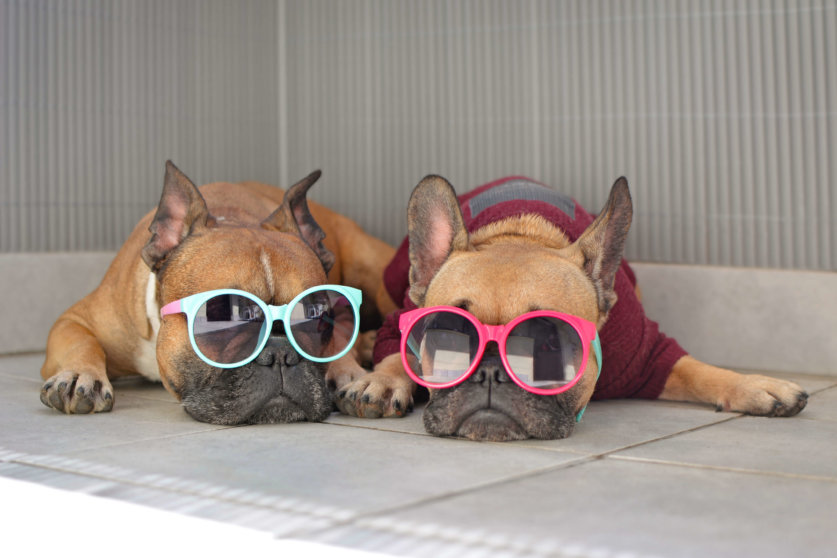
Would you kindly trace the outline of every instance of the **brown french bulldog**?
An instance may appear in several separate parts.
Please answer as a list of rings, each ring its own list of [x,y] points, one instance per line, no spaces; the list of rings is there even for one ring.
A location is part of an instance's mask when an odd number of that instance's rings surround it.
[[[140,221],[114,259],[98,288],[64,312],[51,329],[42,376],[41,400],[47,406],[69,414],[110,411],[115,403],[111,379],[136,374],[161,382],[196,420],[220,424],[263,423],[324,420],[334,407],[326,382],[338,387],[367,372],[359,364],[358,348],[325,366],[300,357],[276,322],[261,353],[241,367],[221,368],[205,363],[192,347],[184,313],[160,317],[163,305],[203,291],[232,288],[249,292],[271,306],[285,305],[306,289],[328,283],[358,287],[372,310],[381,285],[381,271],[395,250],[367,234],[353,221],[306,199],[306,193],[321,175],[318,170],[284,192],[277,187],[252,182],[208,184],[199,189],[169,160],[159,206]]]
[[[481,358],[470,376],[453,387],[429,390],[429,401],[422,417],[427,431],[436,435],[495,441],[531,438],[550,439],[568,437],[590,398],[638,397],[710,403],[720,410],[770,416],[793,416],[805,407],[808,395],[794,383],[757,375],[743,375],[698,361],[657,330],[657,325],[644,316],[632,272],[621,256],[632,217],[632,203],[626,179],[618,179],[602,212],[595,218],[569,198],[524,178],[504,179],[458,198],[452,186],[442,177],[428,176],[416,186],[408,205],[408,241],[398,252],[406,259],[408,245],[409,279],[404,276],[404,289],[409,288],[405,309],[444,306],[462,309],[483,324],[501,326],[531,311],[550,310],[579,317],[597,326],[604,358],[598,363],[592,350],[580,378],[570,389],[554,396],[528,392],[510,379],[495,342],[489,342],[480,358],[471,341],[471,361]],[[411,407],[416,385],[404,371],[399,348],[398,312],[393,315],[378,333],[375,370],[339,391],[338,407],[347,414],[366,417],[403,416]],[[397,268],[395,260],[387,272]]]

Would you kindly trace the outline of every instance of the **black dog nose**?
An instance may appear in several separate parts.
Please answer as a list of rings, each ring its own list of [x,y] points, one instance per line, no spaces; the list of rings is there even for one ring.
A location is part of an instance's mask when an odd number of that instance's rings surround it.
[[[512,381],[511,380],[505,370],[501,357],[498,355],[493,355],[483,356],[477,368],[469,378],[469,381],[481,384],[500,384]]]
[[[285,367],[295,366],[300,362],[301,358],[290,342],[284,335],[280,336],[274,336],[272,335],[259,355],[255,358],[255,363],[264,366],[272,366],[277,363],[282,363]]]

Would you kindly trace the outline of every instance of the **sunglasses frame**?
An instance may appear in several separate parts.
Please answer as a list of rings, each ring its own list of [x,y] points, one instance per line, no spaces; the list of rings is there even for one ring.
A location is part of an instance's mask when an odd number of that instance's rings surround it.
[[[160,310],[161,318],[173,314],[182,313],[186,314],[189,337],[194,351],[206,363],[219,368],[234,368],[242,366],[254,360],[266,345],[275,321],[282,321],[287,338],[298,353],[308,360],[319,363],[331,362],[345,355],[355,343],[359,332],[360,322],[359,308],[362,301],[362,290],[340,285],[319,285],[305,290],[292,299],[288,304],[277,306],[267,304],[254,294],[239,289],[218,289],[194,294],[164,305]],[[266,333],[252,354],[247,358],[237,362],[228,364],[215,362],[204,355],[197,345],[194,333],[194,323],[197,312],[204,303],[214,297],[223,295],[236,295],[245,297],[256,303],[261,309],[265,318]],[[353,309],[355,321],[354,331],[351,339],[345,348],[335,355],[328,357],[315,357],[310,355],[299,346],[290,329],[290,315],[294,307],[305,297],[315,292],[323,290],[335,291],[346,297]]]
[[[509,324],[493,326],[483,324],[473,315],[461,308],[446,306],[437,306],[413,310],[403,313],[399,319],[399,327],[401,334],[400,348],[403,367],[408,375],[418,384],[431,389],[446,389],[460,384],[473,374],[481,360],[488,342],[496,341],[505,370],[514,383],[526,391],[540,395],[555,395],[571,389],[581,378],[586,370],[590,346],[593,346],[599,371],[602,363],[601,344],[595,324],[581,317],[554,311],[542,310],[526,313],[515,318]],[[506,352],[506,342],[511,331],[525,320],[539,317],[547,317],[560,319],[570,325],[577,333],[582,342],[583,355],[579,373],[568,383],[557,388],[546,389],[529,386],[517,377],[509,363]],[[475,356],[467,371],[461,376],[450,382],[436,384],[425,381],[412,371],[407,358],[408,335],[417,322],[426,316],[437,312],[447,312],[456,314],[468,320],[476,329],[479,340],[479,347]]]

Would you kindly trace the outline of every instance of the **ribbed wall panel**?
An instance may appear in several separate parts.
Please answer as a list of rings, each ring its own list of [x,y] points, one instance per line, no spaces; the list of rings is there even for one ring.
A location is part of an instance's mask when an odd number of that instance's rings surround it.
[[[212,1],[0,0],[0,96],[0,252],[117,249],[139,218],[156,204],[161,191],[165,160],[171,158],[197,182],[248,177],[277,183],[279,176],[278,68],[276,62],[279,32],[276,0]]]
[[[591,210],[599,210],[615,177],[629,177],[635,201],[635,219],[627,250],[630,258],[648,261],[837,270],[837,1],[622,1],[476,0],[453,1],[325,0],[168,1],[44,0],[0,0],[0,252],[116,249],[137,219],[158,200],[164,159],[172,158],[196,181],[251,179],[285,183],[320,167],[325,174],[310,195],[355,218],[370,231],[396,243],[405,232],[404,209],[411,188],[427,173],[443,173],[462,192],[501,175],[524,173],[570,193]]]
[[[715,0],[676,2],[638,0],[581,2],[489,0],[399,2],[321,0],[288,2],[285,11],[288,117],[288,170],[293,177],[322,166],[325,178],[312,195],[351,215],[393,243],[405,234],[404,209],[411,188],[427,173],[443,173],[462,192],[499,176],[524,173],[570,193],[591,210],[598,211],[618,175],[628,176],[636,204],[627,256],[646,261],[837,270],[837,168],[837,3]]]

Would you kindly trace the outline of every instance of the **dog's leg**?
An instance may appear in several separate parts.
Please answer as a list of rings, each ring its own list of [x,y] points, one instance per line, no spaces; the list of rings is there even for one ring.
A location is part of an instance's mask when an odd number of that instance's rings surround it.
[[[369,373],[363,366],[372,367],[373,349],[377,331],[373,330],[359,334],[353,347],[346,355],[329,364],[325,377],[328,389],[335,394],[349,384]]]
[[[69,414],[82,414],[111,411],[113,404],[113,388],[107,377],[105,351],[91,331],[83,325],[64,316],[55,323],[48,338],[46,359],[41,371],[42,377],[46,380],[42,387],[40,397],[44,405]]]
[[[402,417],[412,410],[415,385],[406,374],[402,366],[400,353],[395,353],[386,357],[375,367],[374,371],[367,374],[337,392],[336,403],[340,411],[349,415],[367,418],[392,417]]]
[[[802,388],[795,383],[754,374],[742,374],[703,363],[690,356],[683,356],[674,366],[659,399],[702,402],[713,404],[718,411],[743,412],[751,415],[766,416],[792,416],[798,413],[806,406],[808,395]]]

